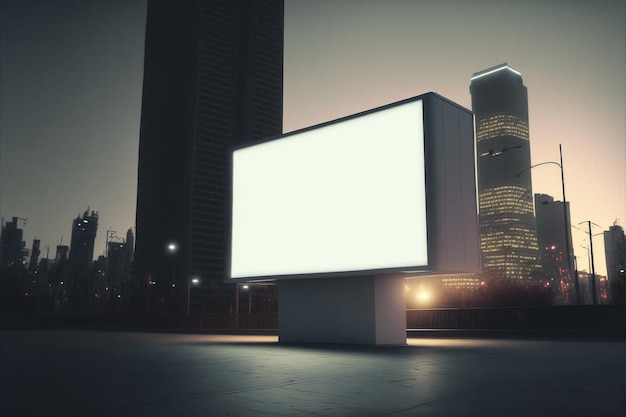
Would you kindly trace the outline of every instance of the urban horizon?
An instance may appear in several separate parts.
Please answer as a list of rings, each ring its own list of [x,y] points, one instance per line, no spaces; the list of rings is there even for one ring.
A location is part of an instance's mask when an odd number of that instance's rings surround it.
[[[313,32],[308,25],[303,25],[297,30],[293,29],[295,24],[305,14],[308,19],[330,17],[337,18],[337,22],[331,20],[330,31],[342,35],[340,45],[355,54],[364,50],[357,44],[353,44],[352,33],[358,33],[357,28],[365,22],[372,22],[373,11],[383,12],[375,6],[368,4],[356,18],[345,15],[356,5],[332,8],[322,7],[313,11],[310,4],[289,1],[285,7],[285,86],[283,130],[289,131],[320,123],[352,113],[392,102],[397,98],[405,98],[412,95],[406,93],[421,87],[427,90],[437,90],[443,95],[469,108],[467,104],[469,100],[468,88],[470,75],[475,72],[503,62],[508,62],[522,73],[529,93],[531,163],[535,165],[547,162],[554,163],[559,157],[556,144],[563,145],[565,180],[568,199],[572,210],[570,222],[573,228],[574,255],[578,255],[580,270],[591,270],[590,265],[586,265],[586,255],[590,247],[586,228],[587,224],[594,224],[592,235],[606,230],[623,216],[623,196],[620,191],[620,168],[624,161],[617,158],[617,163],[607,162],[608,170],[593,170],[580,177],[580,154],[572,153],[571,149],[580,149],[581,143],[574,141],[575,134],[567,134],[571,120],[556,116],[548,125],[542,116],[546,113],[543,103],[548,92],[562,94],[568,91],[562,88],[556,90],[546,86],[544,80],[538,77],[537,63],[518,51],[507,51],[496,48],[498,52],[495,56],[466,56],[459,62],[465,70],[459,75],[459,69],[453,73],[447,73],[441,78],[435,78],[431,84],[407,84],[403,87],[386,81],[386,77],[377,77],[379,83],[367,84],[376,92],[376,96],[367,95],[355,88],[354,82],[364,75],[359,72],[355,80],[346,76],[345,65],[339,65],[342,61],[336,54],[338,50],[325,48],[325,34]],[[89,153],[97,156],[96,163],[84,166],[83,159],[87,161],[88,153],[73,154],[74,150],[87,148],[83,146],[70,146],[66,148],[74,156],[72,166],[80,169],[80,178],[111,178],[107,181],[108,193],[103,192],[107,187],[99,186],[99,181],[93,181],[93,187],[70,180],[68,186],[74,184],[73,190],[63,202],[63,206],[74,200],[72,208],[63,210],[62,213],[68,213],[67,224],[70,220],[69,212],[82,211],[87,205],[101,213],[99,232],[96,237],[94,256],[106,253],[105,244],[110,237],[109,232],[113,230],[121,231],[134,227],[135,212],[132,186],[132,177],[137,174],[128,174],[128,170],[136,172],[136,150],[127,151],[125,157],[135,157],[120,164],[120,158],[110,158],[98,152],[92,145]],[[28,220],[23,230],[27,247],[37,235],[44,246],[54,247],[53,239],[69,245],[69,235],[65,226],[59,221],[49,222],[50,218],[59,219],[57,206],[62,206],[57,201],[55,187],[48,188],[43,192],[36,193],[37,199],[30,198],[22,200],[25,194],[15,192],[13,187],[30,176],[15,176],[3,174],[3,193],[1,210],[4,222],[15,216]],[[349,103],[339,109],[324,105],[313,94],[310,101],[294,101],[294,92],[300,92],[300,86],[319,84],[322,80],[319,76],[334,78],[346,85],[349,99]],[[556,167],[544,167],[533,170],[533,193],[551,195],[556,200],[560,200],[560,182],[559,173]],[[623,23],[616,26],[604,11],[588,15],[579,10],[574,9],[567,12],[578,21],[583,16],[594,21],[607,23],[599,39],[612,41],[604,46],[620,47],[615,43],[623,29]],[[602,135],[599,131],[593,147],[585,147],[585,157],[593,160],[593,156],[607,145],[616,145],[620,150],[623,145],[616,136]],[[613,169],[617,170],[609,177],[617,182],[612,187],[612,193],[607,194],[606,188],[610,183],[605,180],[600,182],[601,186],[593,187],[595,204],[591,206],[588,198],[581,198],[581,190],[588,187],[581,187],[591,181],[597,182],[600,175],[612,174]],[[11,175],[13,167],[5,159],[14,154],[20,156],[21,152],[12,153],[16,149],[12,143],[16,130],[11,124],[7,129],[3,123],[3,138],[9,137],[9,146],[2,148],[3,166]],[[30,6],[22,9],[11,3],[3,8],[3,32],[11,34],[14,29],[8,17],[30,11],[38,11]],[[402,74],[414,67],[415,62],[401,59],[394,61],[390,55],[386,61],[389,68],[379,68],[379,75],[387,75],[390,68]],[[603,256],[596,255],[604,253],[603,243],[598,239],[593,241],[596,263],[595,268],[598,275],[607,274]],[[143,48],[143,28],[136,25],[131,29],[124,32],[133,42],[135,52]],[[441,60],[434,60],[416,73],[416,81],[423,77],[433,68],[441,70],[448,57]],[[381,46],[392,40],[405,40],[406,33],[393,31],[388,35],[377,38]],[[136,123],[134,139],[125,134],[124,145],[119,149],[137,148],[138,126]],[[575,56],[582,58],[592,50],[591,44],[577,43]],[[384,16],[397,16],[403,12],[409,12],[403,8],[409,6],[400,6],[384,12]],[[123,9],[124,13],[132,13],[141,23],[142,6],[136,6],[132,9]],[[42,8],[36,16],[44,21],[54,16],[53,11]],[[575,39],[576,29],[561,21],[554,21]],[[565,78],[574,77],[573,73],[583,75],[588,71],[583,65],[566,73]],[[435,17],[447,12],[434,8],[419,9]],[[112,171],[127,172],[126,180],[123,187],[119,180],[113,180],[118,173]],[[619,108],[615,107],[604,113],[608,124],[615,122],[608,116],[614,112],[619,115]],[[109,149],[119,148],[117,139],[110,138],[100,143],[110,143]],[[552,32],[544,32],[547,43],[557,41]],[[6,43],[10,48],[3,48],[3,52],[11,58],[12,48],[17,43]],[[453,86],[464,86],[464,94],[452,89],[451,95],[445,92]],[[124,207],[126,221],[111,221],[112,217],[120,219],[119,212]],[[603,152],[604,158],[614,158],[620,156],[619,152]],[[524,10],[521,16],[528,17],[534,14],[533,6]],[[44,230],[52,225],[58,232],[52,237]],[[95,2],[88,8],[81,9],[81,13],[98,10]],[[102,17],[115,21],[121,14],[115,15],[110,12]],[[622,60],[616,59],[616,67],[611,69],[618,73],[623,64]],[[309,79],[302,77],[313,68],[321,69],[315,75],[309,72]],[[103,190],[92,197],[87,197],[87,190]],[[32,215],[47,207],[51,209],[46,215]],[[372,47],[379,56],[385,57],[384,49]],[[382,95],[380,89],[386,86],[392,87],[387,95]],[[526,38],[521,38],[519,42],[531,42],[533,36],[528,33]],[[96,79],[102,81],[93,85],[106,85],[107,79],[100,76]],[[105,45],[104,40],[97,37],[90,39],[100,45]],[[72,3],[68,1],[66,11],[77,11]],[[22,90],[14,89],[9,91],[9,98],[20,97],[13,94]],[[610,90],[623,89],[623,79]],[[604,92],[605,84],[597,84],[597,93]],[[546,54],[539,46],[535,45],[535,53]],[[3,121],[11,120],[10,113],[3,113]],[[406,20],[401,19],[396,22],[403,29]],[[74,105],[82,100],[74,96],[74,101],[66,100]],[[121,121],[119,117],[110,119],[110,125],[117,124],[116,120]],[[549,7],[545,11],[547,16],[556,11]],[[420,44],[425,51],[435,46]],[[81,200],[90,200],[76,205],[75,201],[77,197]],[[329,59],[329,65],[320,60],[321,56]],[[571,48],[569,43],[563,42],[560,47]],[[8,73],[10,76],[16,67],[8,67]],[[29,201],[30,204],[15,204],[16,201]],[[121,194],[130,197],[122,199],[114,196]],[[548,154],[546,151],[548,143],[553,143]],[[517,21],[509,22],[512,28],[516,27]],[[455,45],[448,39],[443,45]],[[4,58],[3,62],[21,62]],[[12,182],[4,183],[6,178],[14,178]],[[617,2],[607,2],[607,5],[616,6]],[[109,40],[107,45],[120,46]],[[24,168],[33,162],[25,160]],[[15,37],[2,37],[15,42]],[[139,80],[136,69],[132,76]],[[566,107],[553,107],[552,108],[561,111]],[[106,161],[116,161],[112,164],[101,164]],[[328,102],[341,102],[341,100],[332,99]],[[128,115],[124,118],[124,123],[129,122]],[[375,27],[379,27],[380,21],[375,21]],[[400,59],[404,55],[392,55]],[[136,82],[133,89],[136,98]],[[110,170],[116,165],[122,168]],[[327,78],[328,83],[322,85],[333,85]],[[134,65],[142,61],[135,59]],[[107,233],[104,240],[102,231]],[[35,189],[31,184],[27,189]],[[101,197],[109,195],[104,201]],[[47,175],[51,180],[55,176]],[[129,83],[131,78],[124,78]],[[72,25],[76,22],[68,20]],[[610,102],[605,99],[606,105]],[[16,121],[21,119],[15,116]],[[45,168],[45,164],[39,166]]]

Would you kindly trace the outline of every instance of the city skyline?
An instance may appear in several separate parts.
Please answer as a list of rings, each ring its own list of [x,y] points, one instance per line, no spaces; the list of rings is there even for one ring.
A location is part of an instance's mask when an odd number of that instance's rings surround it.
[[[285,1],[284,132],[288,132],[432,91],[470,108],[469,81],[474,72],[506,62],[522,73],[528,90],[531,164],[559,160],[558,145],[563,145],[566,190],[573,225],[589,220],[600,225],[593,233],[607,231],[616,218],[626,222],[624,195],[624,2],[606,1],[591,5],[584,2],[524,3],[483,1],[469,4],[453,1],[419,4],[399,1],[392,6],[366,1],[331,2]],[[0,214],[6,222],[14,216],[30,218],[23,231],[27,248],[35,237],[53,250],[63,235],[63,243],[69,242],[71,220],[88,208],[100,212],[100,222],[94,257],[104,253],[105,231],[114,228],[120,235],[134,226],[145,15],[145,2],[64,1],[54,3],[5,1],[2,5],[0,104]],[[533,191],[561,199],[561,185],[559,168],[547,166],[532,170]],[[586,233],[573,229],[574,249],[580,269],[587,269]],[[597,274],[606,274],[602,238],[593,239]]]

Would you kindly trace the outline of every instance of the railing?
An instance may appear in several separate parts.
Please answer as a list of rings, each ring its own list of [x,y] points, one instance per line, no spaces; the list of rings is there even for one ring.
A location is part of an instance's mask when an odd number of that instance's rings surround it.
[[[270,330],[277,329],[277,314],[249,314],[241,315],[217,314],[203,315],[197,314],[187,315],[183,314],[143,315],[128,314],[92,315],[58,314],[49,315],[27,314],[6,314],[0,315],[0,328],[49,328],[134,329],[175,330]]]
[[[459,330],[472,329],[541,330],[609,330],[626,331],[626,305],[584,305],[579,306],[527,307],[495,308],[468,308],[424,309],[406,310],[407,329],[455,329]],[[278,315],[273,313],[233,315],[229,314],[200,314],[129,315],[125,314],[95,315],[72,315],[4,314],[0,315],[0,328],[60,328],[158,330],[278,330]]]
[[[523,307],[498,308],[426,309],[407,310],[407,329],[476,329],[539,330],[626,330],[626,305],[583,305],[581,306]]]
[[[500,308],[496,309],[447,309],[417,310],[407,310],[407,329],[500,329],[504,328],[511,329],[524,329],[528,327],[528,317],[526,309],[516,308]]]

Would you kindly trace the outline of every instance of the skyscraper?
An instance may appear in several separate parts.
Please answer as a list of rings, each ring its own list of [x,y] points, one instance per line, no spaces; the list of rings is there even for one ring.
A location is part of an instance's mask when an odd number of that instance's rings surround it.
[[[23,268],[24,266],[26,253],[25,250],[25,242],[23,242],[23,229],[18,227],[18,220],[25,221],[27,220],[25,219],[13,216],[11,221],[7,221],[6,224],[2,224],[2,230],[0,236],[0,268]]]
[[[572,272],[568,266],[567,247],[569,243],[569,253],[573,253],[571,232],[570,228],[566,229],[569,235],[566,241],[564,229],[565,225],[564,216],[563,201],[555,201],[552,196],[544,194],[535,194],[535,207],[538,245],[541,258],[541,264],[548,280],[552,286],[557,304],[569,304],[575,302],[575,284],[571,282]],[[569,203],[565,202],[565,209],[569,216]]]
[[[227,203],[229,199],[229,150],[233,146],[282,133],[283,18],[284,10],[283,0],[197,0],[191,1],[149,0],[147,13],[139,154],[135,252],[133,270],[138,283],[152,282],[161,299],[175,300],[163,308],[170,311],[184,311],[191,278],[199,278],[202,288],[220,282],[224,279],[227,215]]]
[[[91,286],[93,259],[94,261],[94,247],[98,224],[98,212],[86,210],[81,218],[80,214],[73,220],[72,227],[72,233],[68,261],[70,270],[69,274],[69,300],[72,310],[76,312],[84,311],[90,302],[89,290]]]
[[[37,273],[40,251],[40,240],[38,239],[34,239],[32,245],[30,260],[28,269],[30,274],[33,275]]]
[[[479,219],[483,270],[492,276],[514,280],[527,280],[533,278],[540,270],[535,220],[533,210],[533,196],[531,183],[527,88],[523,85],[521,74],[505,64],[472,74],[470,87],[472,108],[475,115],[479,205]]]
[[[607,276],[609,284],[610,301],[614,303],[624,303],[626,299],[626,240],[623,228],[616,222],[610,227],[608,231],[604,231],[604,238],[605,254],[607,270]]]
[[[74,278],[87,278],[84,276],[79,276],[85,274],[91,266],[93,262],[93,257],[94,247],[98,224],[98,212],[86,210],[81,218],[80,214],[73,220],[69,256],[69,261],[71,262]]]

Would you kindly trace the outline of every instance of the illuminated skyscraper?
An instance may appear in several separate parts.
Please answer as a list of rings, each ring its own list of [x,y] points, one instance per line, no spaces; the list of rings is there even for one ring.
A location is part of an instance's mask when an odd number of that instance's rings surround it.
[[[492,276],[516,280],[527,280],[533,278],[540,270],[535,220],[533,210],[533,196],[531,183],[527,88],[523,84],[521,74],[505,64],[472,74],[470,88],[472,100],[472,109],[475,115],[479,203],[479,217],[483,270]]]
[[[227,203],[229,199],[229,151],[234,145],[282,134],[283,35],[284,4],[282,0],[149,0],[147,12],[142,106],[139,153],[135,251],[133,268],[137,283],[152,282],[150,292],[171,303],[162,307],[167,311],[185,311],[189,283],[192,278],[200,278],[201,287],[195,288],[190,297],[199,299],[210,283],[220,283],[224,277],[227,217]]]

